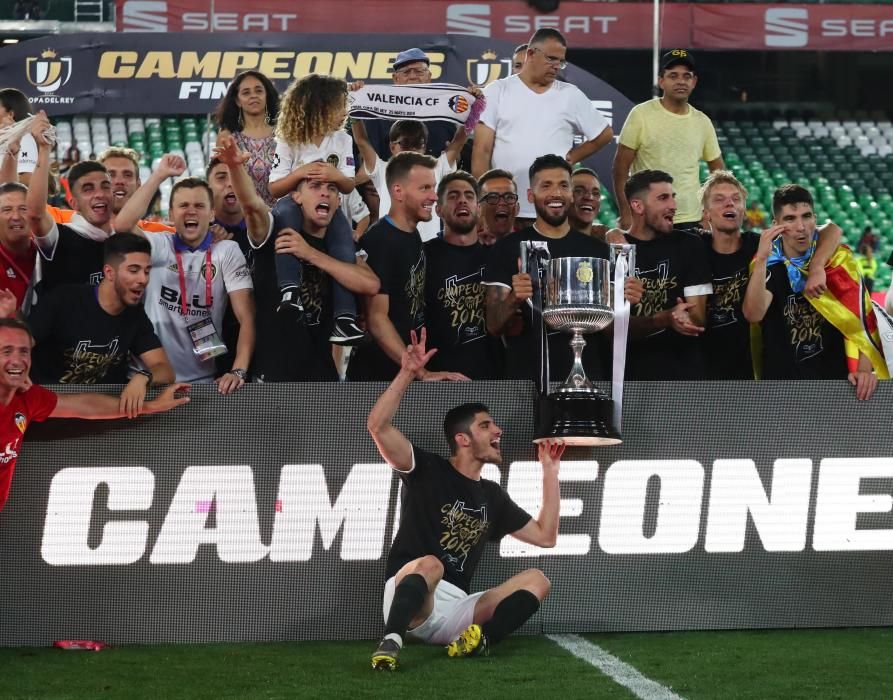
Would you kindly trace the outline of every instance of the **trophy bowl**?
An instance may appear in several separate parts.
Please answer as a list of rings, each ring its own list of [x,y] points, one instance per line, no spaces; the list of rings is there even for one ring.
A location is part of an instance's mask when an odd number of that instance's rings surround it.
[[[552,259],[547,263],[542,315],[545,323],[551,329],[571,334],[570,344],[574,359],[570,374],[557,390],[540,401],[536,443],[548,439],[560,440],[570,445],[613,445],[621,442],[619,433],[613,425],[613,402],[595,387],[587,377],[582,362],[582,354],[586,344],[584,334],[600,331],[610,324],[614,316],[611,293],[611,268],[609,260],[597,258],[569,257]]]

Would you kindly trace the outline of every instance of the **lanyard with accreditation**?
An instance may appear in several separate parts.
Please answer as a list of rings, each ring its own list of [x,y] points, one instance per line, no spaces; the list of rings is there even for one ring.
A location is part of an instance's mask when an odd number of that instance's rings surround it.
[[[172,242],[176,259],[179,282],[180,300],[180,313],[185,318],[189,316],[187,301],[186,274],[183,258],[183,251],[205,251],[205,261],[203,266],[205,282],[205,307],[208,311],[208,315],[203,319],[187,325],[186,329],[189,333],[193,346],[193,351],[199,360],[204,361],[226,353],[227,348],[214,325],[213,319],[211,314],[213,303],[212,285],[214,273],[212,262],[212,249],[213,245],[212,236],[210,231],[200,245],[196,248],[191,248],[181,241],[177,235],[172,238]]]

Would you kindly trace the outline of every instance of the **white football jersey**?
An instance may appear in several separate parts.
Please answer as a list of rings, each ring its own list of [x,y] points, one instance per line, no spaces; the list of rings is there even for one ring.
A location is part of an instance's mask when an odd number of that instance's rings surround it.
[[[214,359],[201,360],[194,351],[194,346],[187,327],[210,316],[218,334],[222,335],[222,322],[228,302],[228,293],[243,289],[253,289],[252,279],[243,254],[235,242],[228,240],[213,243],[211,249],[212,284],[212,303],[210,307],[207,299],[205,270],[207,257],[207,243],[193,251],[181,246],[186,294],[186,316],[182,313],[179,275],[174,233],[148,233],[147,237],[152,247],[152,268],[144,299],[145,309],[176,373],[177,381],[212,381],[215,375]]]

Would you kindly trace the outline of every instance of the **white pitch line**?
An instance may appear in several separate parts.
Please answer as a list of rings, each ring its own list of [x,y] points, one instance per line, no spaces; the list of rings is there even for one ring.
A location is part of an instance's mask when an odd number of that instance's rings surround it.
[[[642,700],[683,700],[683,698],[661,684],[646,677],[635,668],[614,656],[596,644],[592,643],[577,635],[545,635],[551,640],[573,655],[585,661],[598,669],[617,683],[625,687]]]

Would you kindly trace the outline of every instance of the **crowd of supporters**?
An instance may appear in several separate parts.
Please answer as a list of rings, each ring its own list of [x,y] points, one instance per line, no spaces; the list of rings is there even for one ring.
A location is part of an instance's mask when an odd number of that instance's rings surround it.
[[[626,378],[635,380],[764,379],[850,379],[859,398],[868,398],[886,371],[875,330],[859,321],[876,262],[870,239],[863,242],[859,261],[841,244],[838,226],[816,222],[811,194],[796,183],[778,188],[766,230],[749,232],[746,188],[725,168],[711,120],[688,103],[698,79],[693,56],[686,50],[669,51],[661,60],[660,97],[635,107],[619,135],[613,177],[621,218],[612,229],[597,223],[603,188],[595,172],[579,164],[614,139],[612,130],[578,88],[559,79],[568,46],[556,30],[540,30],[515,52],[515,73],[484,88],[485,107],[470,141],[464,128],[447,121],[348,119],[348,95],[361,86],[321,74],[299,78],[280,96],[269,79],[254,70],[237,75],[213,117],[221,131],[204,179],[185,176],[186,162],[167,154],[144,183],[139,177],[139,154],[125,147],[84,155],[73,142],[60,163],[54,163],[50,120],[41,112],[31,116],[31,130],[2,154],[0,183],[0,314],[23,316],[36,340],[32,377],[37,383],[123,383],[122,403],[137,410],[151,384],[215,381],[223,394],[255,381],[391,380],[412,333],[426,329],[428,346],[438,351],[418,380],[534,379],[539,363],[536,312],[528,302],[537,281],[519,267],[519,246],[525,239],[546,242],[553,257],[609,258],[610,243],[635,243],[638,263],[625,292],[632,306]],[[392,69],[396,86],[424,86],[431,81],[428,57],[417,48],[401,52]],[[588,343],[584,363],[591,379],[611,377],[610,330]],[[24,94],[0,90],[0,121],[10,125],[33,114]],[[566,336],[549,333],[552,378],[563,378],[572,361]],[[173,179],[166,222],[146,217],[163,181]],[[712,171],[705,184],[697,179],[700,160]],[[67,185],[54,192],[60,174]]]

